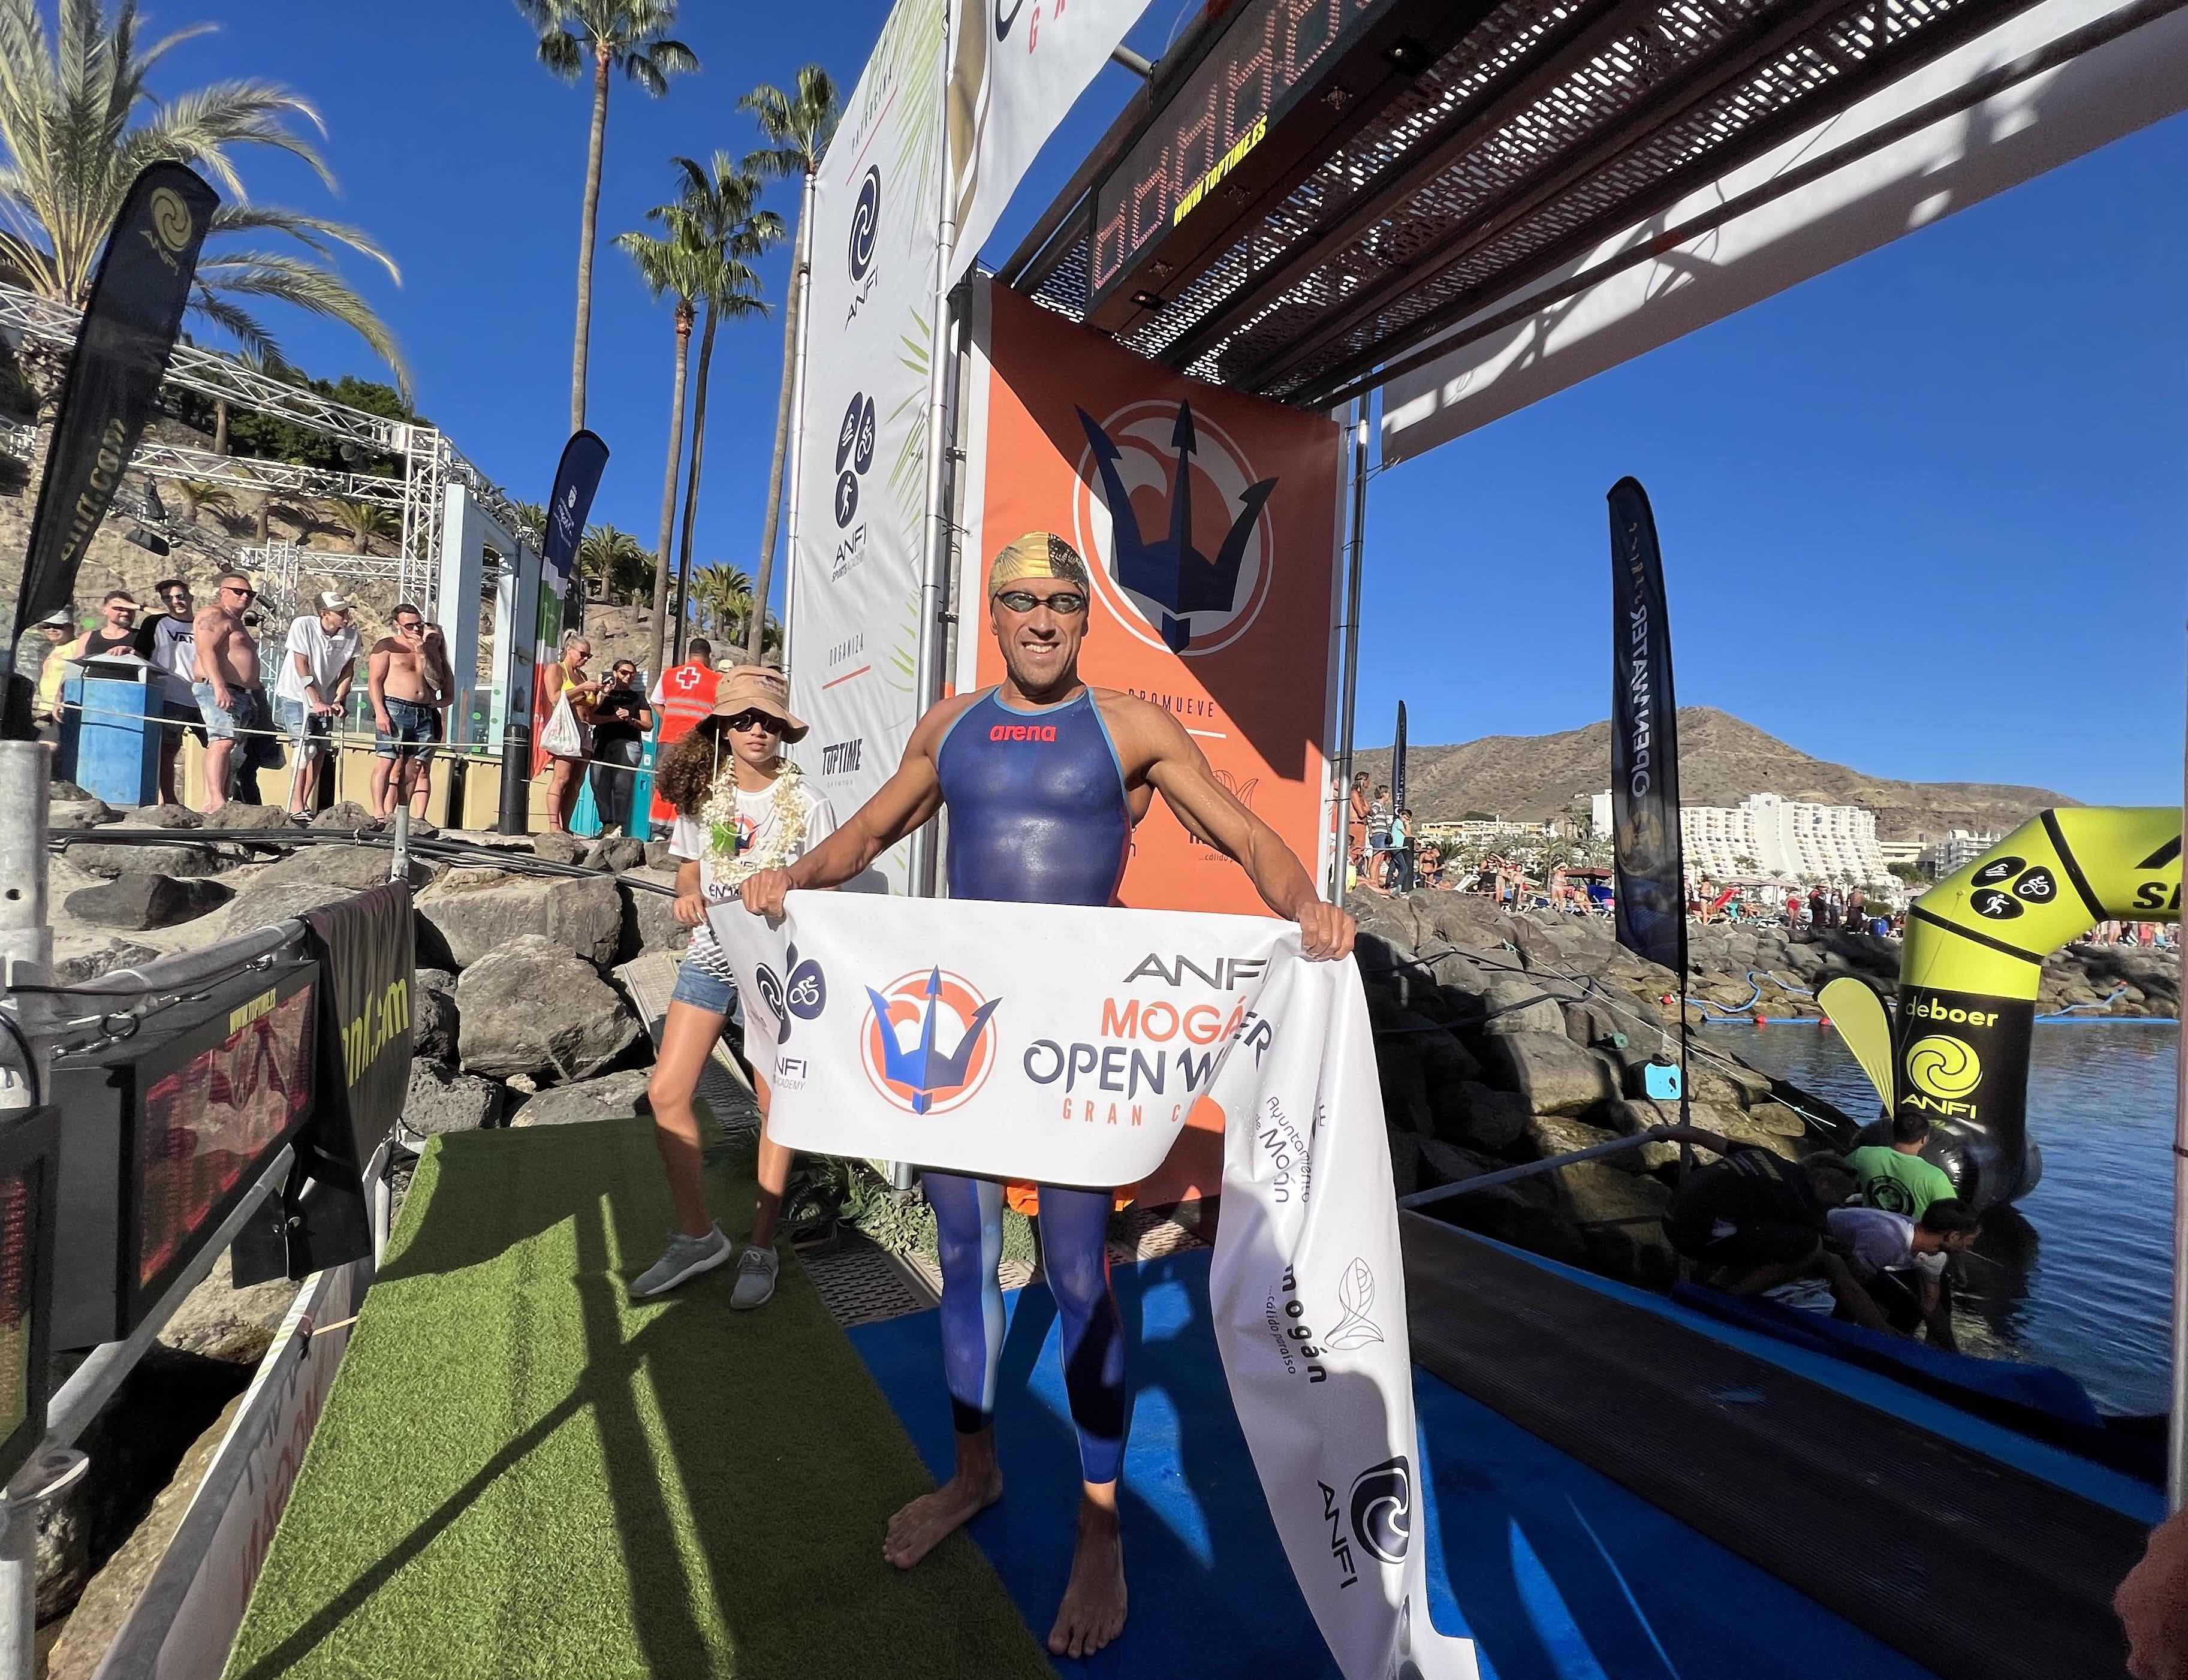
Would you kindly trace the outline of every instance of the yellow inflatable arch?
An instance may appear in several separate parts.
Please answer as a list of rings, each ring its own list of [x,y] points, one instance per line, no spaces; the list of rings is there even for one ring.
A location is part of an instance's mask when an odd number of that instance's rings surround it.
[[[2027,1137],[2026,1108],[2030,1041],[2044,957],[2106,920],[2174,921],[2180,917],[2182,815],[2177,808],[2086,808],[2046,809],[1916,899],[1907,917],[1897,1015],[1892,1027],[1891,1105],[1895,1114],[1921,1113],[1934,1126],[1927,1153],[1950,1174],[1963,1197],[1979,1206],[2010,1201],[2034,1187],[2042,1158]]]

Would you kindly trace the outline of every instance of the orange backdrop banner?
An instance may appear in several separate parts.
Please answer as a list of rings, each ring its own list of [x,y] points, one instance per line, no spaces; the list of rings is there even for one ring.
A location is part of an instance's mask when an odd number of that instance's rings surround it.
[[[1322,843],[1327,784],[1336,544],[1342,486],[1340,427],[1328,420],[1181,378],[1002,288],[986,283],[976,319],[989,371],[975,526],[964,559],[961,645],[977,643],[977,662],[964,674],[983,687],[1004,675],[984,604],[985,567],[994,552],[1027,531],[1050,529],[1067,537],[1089,561],[1097,595],[1079,671],[1088,684],[1125,691],[1169,709],[1198,741],[1218,778],[1277,832],[1314,872]],[[1119,898],[1132,907],[1267,913],[1239,866],[1193,838],[1159,799],[1137,829]]]
[[[1169,710],[1194,736],[1218,778],[1284,838],[1319,882],[1334,713],[1333,663],[1337,541],[1343,481],[1341,429],[1332,421],[1180,377],[990,282],[978,283],[973,324],[987,377],[972,407],[957,670],[960,686],[995,685],[1005,674],[984,606],[985,567],[995,552],[1027,531],[1052,530],[1068,538],[1089,561],[1096,596],[1079,669],[1085,682],[1130,692]],[[1159,798],[1136,829],[1119,899],[1131,907],[1268,914],[1240,866],[1194,839]],[[1119,1197],[1159,1206],[1221,1192],[1221,1118],[1194,1111],[1159,1172]],[[1013,1186],[1012,1204],[1027,1208],[1032,1193]]]

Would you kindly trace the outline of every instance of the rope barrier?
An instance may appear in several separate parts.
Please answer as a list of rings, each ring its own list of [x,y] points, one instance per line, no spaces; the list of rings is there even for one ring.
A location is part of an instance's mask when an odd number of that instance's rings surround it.
[[[532,751],[529,737],[505,730],[498,745],[493,740],[459,742],[439,741],[422,744],[437,758],[499,765],[507,747],[513,744]],[[206,727],[200,713],[195,721],[63,701],[59,710],[76,713],[81,717],[99,717],[182,730]],[[378,732],[342,729],[312,737],[311,744],[315,750],[324,741],[331,750],[377,751]],[[264,738],[296,749],[304,744],[296,730],[278,725],[262,728],[235,726],[233,739]],[[550,763],[566,762],[637,774],[646,766],[591,757],[572,758],[550,754]],[[267,696],[270,710],[273,697]]]

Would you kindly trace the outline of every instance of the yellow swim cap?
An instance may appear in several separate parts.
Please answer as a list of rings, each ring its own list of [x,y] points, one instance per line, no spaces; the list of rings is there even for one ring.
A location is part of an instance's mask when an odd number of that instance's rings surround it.
[[[1019,538],[999,551],[991,563],[987,589],[990,596],[1028,578],[1047,578],[1072,583],[1085,590],[1091,586],[1086,563],[1071,544],[1052,532],[1031,532]]]

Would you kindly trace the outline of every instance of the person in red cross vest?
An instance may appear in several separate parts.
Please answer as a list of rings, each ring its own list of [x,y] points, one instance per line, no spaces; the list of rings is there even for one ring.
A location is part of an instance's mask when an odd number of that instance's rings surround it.
[[[690,733],[714,708],[722,676],[712,668],[712,645],[704,638],[692,638],[687,644],[685,662],[663,672],[650,696],[659,724],[658,744],[663,750]],[[657,822],[674,823],[676,809],[657,792],[653,798],[651,815]]]

